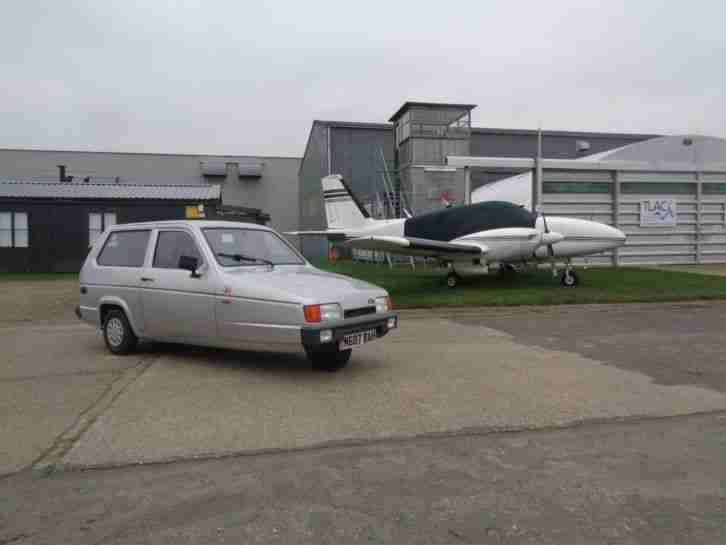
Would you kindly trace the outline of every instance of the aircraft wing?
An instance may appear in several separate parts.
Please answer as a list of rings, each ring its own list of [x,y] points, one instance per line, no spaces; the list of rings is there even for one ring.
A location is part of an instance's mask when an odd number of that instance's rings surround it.
[[[472,243],[465,243],[445,242],[426,239],[389,236],[367,236],[347,240],[346,245],[360,249],[375,250],[397,254],[415,256],[434,257],[444,259],[455,259],[483,257],[489,249],[485,246]]]
[[[343,230],[333,229],[329,229],[325,230],[320,230],[298,231],[285,232],[286,235],[301,236],[326,236],[330,240],[336,241],[345,240],[351,237],[349,233]]]

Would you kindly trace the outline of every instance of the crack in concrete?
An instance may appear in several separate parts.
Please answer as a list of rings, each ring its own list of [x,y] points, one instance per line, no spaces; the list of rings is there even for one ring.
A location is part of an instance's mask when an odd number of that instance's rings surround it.
[[[87,371],[76,371],[64,373],[52,373],[40,375],[36,375],[8,378],[0,378],[0,383],[8,383],[23,382],[41,380],[63,377],[85,376],[108,375],[121,375],[126,371],[133,368],[138,364],[131,367],[128,367],[122,370],[109,370]]]
[[[376,437],[332,440],[310,445],[291,447],[278,447],[235,451],[200,453],[187,456],[181,455],[153,460],[142,460],[79,465],[59,464],[56,469],[67,471],[99,471],[137,466],[145,466],[168,465],[177,463],[207,461],[249,457],[270,456],[293,453],[322,451],[339,448],[351,448],[391,444],[404,444],[421,440],[440,440],[459,437],[475,437],[495,435],[512,435],[526,433],[544,433],[589,427],[616,425],[639,425],[643,423],[685,419],[707,416],[714,416],[726,419],[726,409],[719,409],[672,415],[636,415],[621,417],[603,417],[584,419],[561,424],[540,427],[516,426],[509,427],[505,426],[472,427],[407,435],[391,435],[384,437]]]
[[[86,431],[116,400],[122,394],[157,360],[159,356],[155,356],[149,359],[142,359],[133,366],[115,374],[117,375],[94,402],[78,415],[74,423],[58,436],[51,446],[33,462],[29,465],[32,469],[45,477],[54,472],[66,454],[81,438]]]

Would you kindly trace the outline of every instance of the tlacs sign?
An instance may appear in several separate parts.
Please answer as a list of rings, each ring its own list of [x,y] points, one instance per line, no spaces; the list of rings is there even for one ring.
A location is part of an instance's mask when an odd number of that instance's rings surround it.
[[[661,226],[668,227],[677,225],[676,199],[670,198],[666,199],[659,199],[645,200],[641,201],[640,212],[640,226]]]

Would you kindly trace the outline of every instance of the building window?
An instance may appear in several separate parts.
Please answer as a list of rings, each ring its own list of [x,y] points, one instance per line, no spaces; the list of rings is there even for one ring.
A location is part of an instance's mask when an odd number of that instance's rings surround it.
[[[89,246],[93,245],[96,240],[103,232],[106,229],[113,225],[116,225],[116,212],[107,212],[105,213],[89,213]]]
[[[20,248],[25,248],[29,246],[29,240],[28,217],[26,212],[0,212],[0,247],[11,248],[11,247]]]
[[[543,193],[569,193],[588,194],[592,193],[603,194],[607,194],[611,192],[611,185],[607,182],[589,182],[567,181],[547,181],[543,183]]]
[[[696,183],[682,182],[681,183],[675,182],[668,183],[658,182],[623,182],[621,185],[621,192],[629,194],[690,194],[695,195],[697,188]]]
[[[703,183],[702,189],[704,194],[726,194],[726,183]]]

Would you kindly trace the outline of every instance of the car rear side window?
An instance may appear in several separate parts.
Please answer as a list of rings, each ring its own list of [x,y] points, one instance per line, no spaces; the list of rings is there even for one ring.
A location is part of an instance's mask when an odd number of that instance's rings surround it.
[[[153,263],[154,268],[179,269],[179,258],[182,256],[195,257],[198,261],[200,266],[203,261],[195,243],[190,234],[182,231],[159,231]]]
[[[139,267],[143,266],[146,251],[150,233],[150,230],[134,230],[132,231],[120,231],[112,232],[107,239],[97,259],[98,264],[104,266],[135,267]]]

